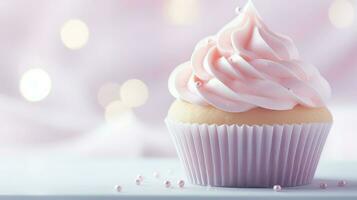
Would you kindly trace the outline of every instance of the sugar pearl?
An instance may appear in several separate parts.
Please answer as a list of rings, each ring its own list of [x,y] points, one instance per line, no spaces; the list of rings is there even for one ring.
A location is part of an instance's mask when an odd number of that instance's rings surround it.
[[[213,45],[215,41],[211,38],[210,37],[207,41],[207,43],[212,45],[212,43]]]
[[[115,187],[114,187],[117,192],[121,192],[122,191],[122,187],[119,185],[115,185]]]
[[[231,63],[236,63],[240,61],[238,60],[242,57],[238,54],[234,54],[236,55],[232,55],[232,56],[228,58],[228,61]]]
[[[274,191],[279,192],[283,189],[282,188],[280,185],[274,185],[273,188]]]
[[[157,172],[154,172],[153,175],[155,178],[159,178],[160,176],[161,175]]]
[[[164,183],[165,187],[167,188],[171,187],[171,182],[168,180],[167,179]]]
[[[138,176],[137,174],[137,180],[138,178],[141,182],[145,179],[144,178],[143,176],[139,174]]]
[[[177,183],[178,187],[183,188],[185,184],[184,180],[179,180]]]
[[[141,180],[137,178],[135,181],[136,185],[141,185]]]
[[[320,188],[323,189],[327,189],[328,185],[327,183],[320,183]]]
[[[337,182],[339,183],[337,184],[339,187],[343,187],[347,185],[347,182],[345,180],[341,180]]]
[[[200,81],[196,81],[195,83],[196,87],[201,87],[202,86],[202,82]]]
[[[237,7],[235,10],[236,14],[240,14],[241,12],[241,7]]]

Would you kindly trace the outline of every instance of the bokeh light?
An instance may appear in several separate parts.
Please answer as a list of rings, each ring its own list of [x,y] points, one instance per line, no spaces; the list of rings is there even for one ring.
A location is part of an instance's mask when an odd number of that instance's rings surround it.
[[[135,120],[135,116],[133,112],[130,107],[126,106],[122,101],[118,100],[116,100],[107,105],[105,109],[105,120],[108,125],[115,127],[123,127],[129,124]]]
[[[66,47],[73,50],[82,48],[83,46],[87,44],[89,37],[89,30],[86,24],[82,21],[78,19],[72,19],[65,22],[61,29],[60,35],[63,43]]]
[[[120,89],[120,96],[122,101],[126,106],[131,107],[138,107],[146,103],[147,100],[149,96],[149,93],[147,85],[142,81],[137,79],[130,79],[123,84]]]
[[[97,98],[98,102],[101,106],[105,107],[111,102],[119,99],[120,95],[119,96],[120,89],[120,85],[116,83],[110,82],[103,84],[100,88],[98,92]]]
[[[169,22],[175,25],[188,25],[192,24],[198,19],[199,13],[199,4],[198,0],[168,0],[164,1],[166,4],[164,7],[164,13]]]
[[[52,84],[50,77],[47,72],[42,69],[38,68],[34,68],[36,69],[31,69],[25,72],[22,76],[20,80],[20,87],[19,85],[20,92],[25,99],[33,102],[40,101],[46,98],[49,94],[51,90]]]
[[[350,26],[353,24],[355,16],[355,11],[354,6],[351,1],[347,0],[334,0],[330,6],[329,11],[329,17],[332,24],[337,28],[345,28]]]

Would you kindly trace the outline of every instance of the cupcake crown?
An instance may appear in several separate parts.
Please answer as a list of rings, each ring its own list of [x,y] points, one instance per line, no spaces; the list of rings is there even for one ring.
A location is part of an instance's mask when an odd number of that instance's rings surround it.
[[[194,104],[205,105],[210,105],[227,112],[243,112],[258,107],[274,110],[288,110],[299,104],[308,107],[323,107],[332,93],[328,83],[314,66],[301,61],[298,51],[293,42],[289,37],[272,32],[263,22],[252,2],[250,0],[233,20],[223,27],[216,35],[205,38],[196,45],[190,61],[180,65],[171,73],[169,81],[169,90],[176,98],[184,100]]]

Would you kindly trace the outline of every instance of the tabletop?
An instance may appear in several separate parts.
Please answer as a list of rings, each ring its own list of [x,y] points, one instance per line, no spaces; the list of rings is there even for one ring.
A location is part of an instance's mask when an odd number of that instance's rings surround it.
[[[188,183],[177,159],[114,159],[104,158],[100,159],[84,158],[75,158],[67,159],[56,158],[44,159],[37,158],[18,159],[0,159],[0,199],[51,199],[55,200],[74,199],[156,199],[165,199],[169,198],[180,199],[231,199],[303,199],[357,199],[357,162],[323,162],[319,164],[313,183],[309,185],[289,188],[282,188],[281,192],[276,192],[271,188],[226,188],[195,186]],[[347,185],[343,187],[336,186],[339,180],[347,180]],[[135,179],[139,175],[143,176],[143,180],[140,185],[136,185]],[[182,189],[176,185],[179,180],[185,180],[185,185]],[[327,183],[328,187],[324,189],[319,188],[320,183]],[[115,185],[119,185],[123,188],[121,192],[115,191]],[[163,183],[168,180],[173,185],[168,188]],[[159,176],[154,176],[155,172]]]

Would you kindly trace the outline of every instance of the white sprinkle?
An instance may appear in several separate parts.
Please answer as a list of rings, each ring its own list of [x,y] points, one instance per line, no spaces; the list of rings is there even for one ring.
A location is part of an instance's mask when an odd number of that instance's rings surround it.
[[[153,175],[155,178],[159,178],[160,176],[159,172],[156,172],[156,170],[153,174]]]
[[[347,185],[347,181],[343,180],[338,181],[338,184],[336,184],[340,187],[343,187]]]
[[[320,183],[320,188],[323,189],[327,189],[328,185],[327,183]]]
[[[178,187],[183,188],[185,184],[184,180],[179,180],[177,183]]]
[[[210,38],[210,39],[207,40],[207,43],[210,45],[212,45],[216,42],[214,40]]]
[[[168,180],[167,179],[164,183],[165,187],[167,188],[171,187],[171,182]]]
[[[137,174],[137,180],[138,178],[141,182],[145,179],[144,178],[143,176],[139,174],[138,176]]]
[[[121,192],[122,191],[122,187],[119,185],[115,185],[115,189],[117,192]]]
[[[240,61],[241,58],[242,60],[242,56],[239,54],[235,54],[233,55],[228,58],[228,60],[229,62],[234,64]]]
[[[141,180],[140,179],[136,179],[135,181],[136,185],[141,185]]]
[[[242,7],[237,7],[235,10],[236,14],[240,14],[242,9],[240,8]]]
[[[274,191],[279,192],[283,189],[282,188],[280,185],[274,185],[273,188]]]
[[[202,82],[200,81],[196,81],[195,83],[196,87],[201,87],[202,86]]]

